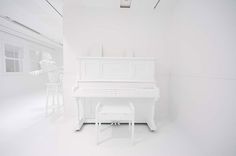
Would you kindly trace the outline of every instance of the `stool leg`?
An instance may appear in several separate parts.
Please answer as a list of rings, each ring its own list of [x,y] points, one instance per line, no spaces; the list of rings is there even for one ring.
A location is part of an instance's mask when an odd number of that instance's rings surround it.
[[[131,121],[128,122],[129,129],[129,133],[131,133]]]
[[[57,108],[56,101],[56,94],[57,93],[53,92],[53,106],[54,110],[53,108],[54,111],[52,112],[56,112],[56,106]]]
[[[134,118],[132,121],[132,131],[131,135],[132,143],[134,143]]]
[[[49,101],[49,96],[47,92],[46,102],[45,115],[47,116],[48,115]]]
[[[57,94],[57,111],[60,112],[60,95],[58,91]]]
[[[51,95],[51,105],[52,113],[54,113],[55,109],[54,100],[55,96],[53,92]]]
[[[98,125],[99,127],[98,123],[98,119],[96,119],[96,124],[95,122],[96,126],[95,124],[96,128],[96,141],[98,145],[99,142],[99,129]]]

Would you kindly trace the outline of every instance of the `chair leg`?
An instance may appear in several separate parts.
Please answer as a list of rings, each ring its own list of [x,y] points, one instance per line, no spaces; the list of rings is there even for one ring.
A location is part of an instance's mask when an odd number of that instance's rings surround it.
[[[61,94],[61,100],[62,104],[61,102],[62,106],[62,110],[64,116],[65,113],[65,109],[64,102],[64,96],[62,92]]]
[[[49,115],[48,114],[48,109],[49,105],[48,107],[49,103],[49,96],[47,94],[46,101],[46,105],[45,112],[45,116]]]
[[[57,111],[58,112],[60,113],[60,95],[58,91],[56,95],[57,99],[57,109],[56,107]]]

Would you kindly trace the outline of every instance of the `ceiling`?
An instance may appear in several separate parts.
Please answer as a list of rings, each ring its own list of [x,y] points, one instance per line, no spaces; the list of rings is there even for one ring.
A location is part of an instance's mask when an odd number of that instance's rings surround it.
[[[112,8],[116,9],[115,8],[119,9],[120,7],[120,5],[121,1],[125,1],[126,0],[79,0],[80,2],[81,7],[91,7],[108,8]],[[154,7],[158,0],[131,0],[131,8],[129,9],[146,9],[150,10]]]
[[[0,16],[6,16],[11,18],[11,19],[23,24],[28,27],[53,40],[60,43],[63,43],[63,4],[63,0],[0,0]],[[71,0],[67,2],[74,1],[79,1],[80,7],[92,7],[105,8],[120,9],[120,0]],[[132,0],[131,6],[130,10],[137,9],[152,10],[158,0]]]
[[[63,29],[62,25],[63,19],[60,15],[63,11],[63,0],[0,0],[0,15],[10,17],[11,19],[16,21],[30,28],[51,39],[57,42],[62,43],[63,38],[62,37],[62,29]],[[54,7],[59,13],[56,12],[53,8]]]

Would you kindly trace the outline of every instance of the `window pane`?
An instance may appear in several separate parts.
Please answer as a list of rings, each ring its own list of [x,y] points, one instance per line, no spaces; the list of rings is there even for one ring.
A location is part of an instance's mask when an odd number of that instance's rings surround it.
[[[14,58],[20,58],[20,51],[15,51],[14,54]]]
[[[29,51],[30,57],[31,62],[30,63],[31,71],[38,70],[40,69],[40,62],[39,64],[41,56],[41,52],[35,50],[31,50]]]
[[[14,60],[14,69],[15,67],[14,72],[20,72],[20,61],[18,60]]]
[[[8,44],[6,44],[4,45],[5,49],[5,62],[6,72],[18,72],[22,71],[23,52],[23,48]]]
[[[5,50],[5,56],[7,57],[14,58],[14,52],[13,51],[9,51]]]
[[[20,72],[20,62],[21,61],[17,60],[6,59],[6,72]]]
[[[6,57],[15,58],[23,58],[23,48],[19,47],[6,44],[5,45],[5,55]]]
[[[15,58],[23,58],[23,48],[21,47],[15,47]]]
[[[14,60],[12,60],[6,59],[6,72],[14,72]]]

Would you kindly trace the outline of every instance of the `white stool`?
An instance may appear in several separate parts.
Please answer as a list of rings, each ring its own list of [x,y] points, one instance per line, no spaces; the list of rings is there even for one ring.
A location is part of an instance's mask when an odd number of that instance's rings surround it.
[[[47,83],[46,86],[47,87],[46,90],[47,94],[46,109],[46,115],[47,115],[51,112],[55,112],[55,110],[57,111],[62,107],[63,107],[64,104],[63,103],[63,97],[61,88],[61,84],[59,83]],[[60,104],[60,96],[62,99],[62,104]],[[62,108],[62,109],[63,110],[64,108]],[[50,111],[51,110],[53,111]]]
[[[128,121],[129,125],[129,130],[131,130],[131,136],[132,144],[134,141],[134,123],[135,113],[135,109],[132,103],[131,102],[128,104],[124,104],[120,105],[116,104],[104,104],[98,103],[96,107],[96,121],[97,139],[97,145],[99,142],[99,136],[101,124],[103,122],[111,122],[118,121],[116,122],[123,121]]]

